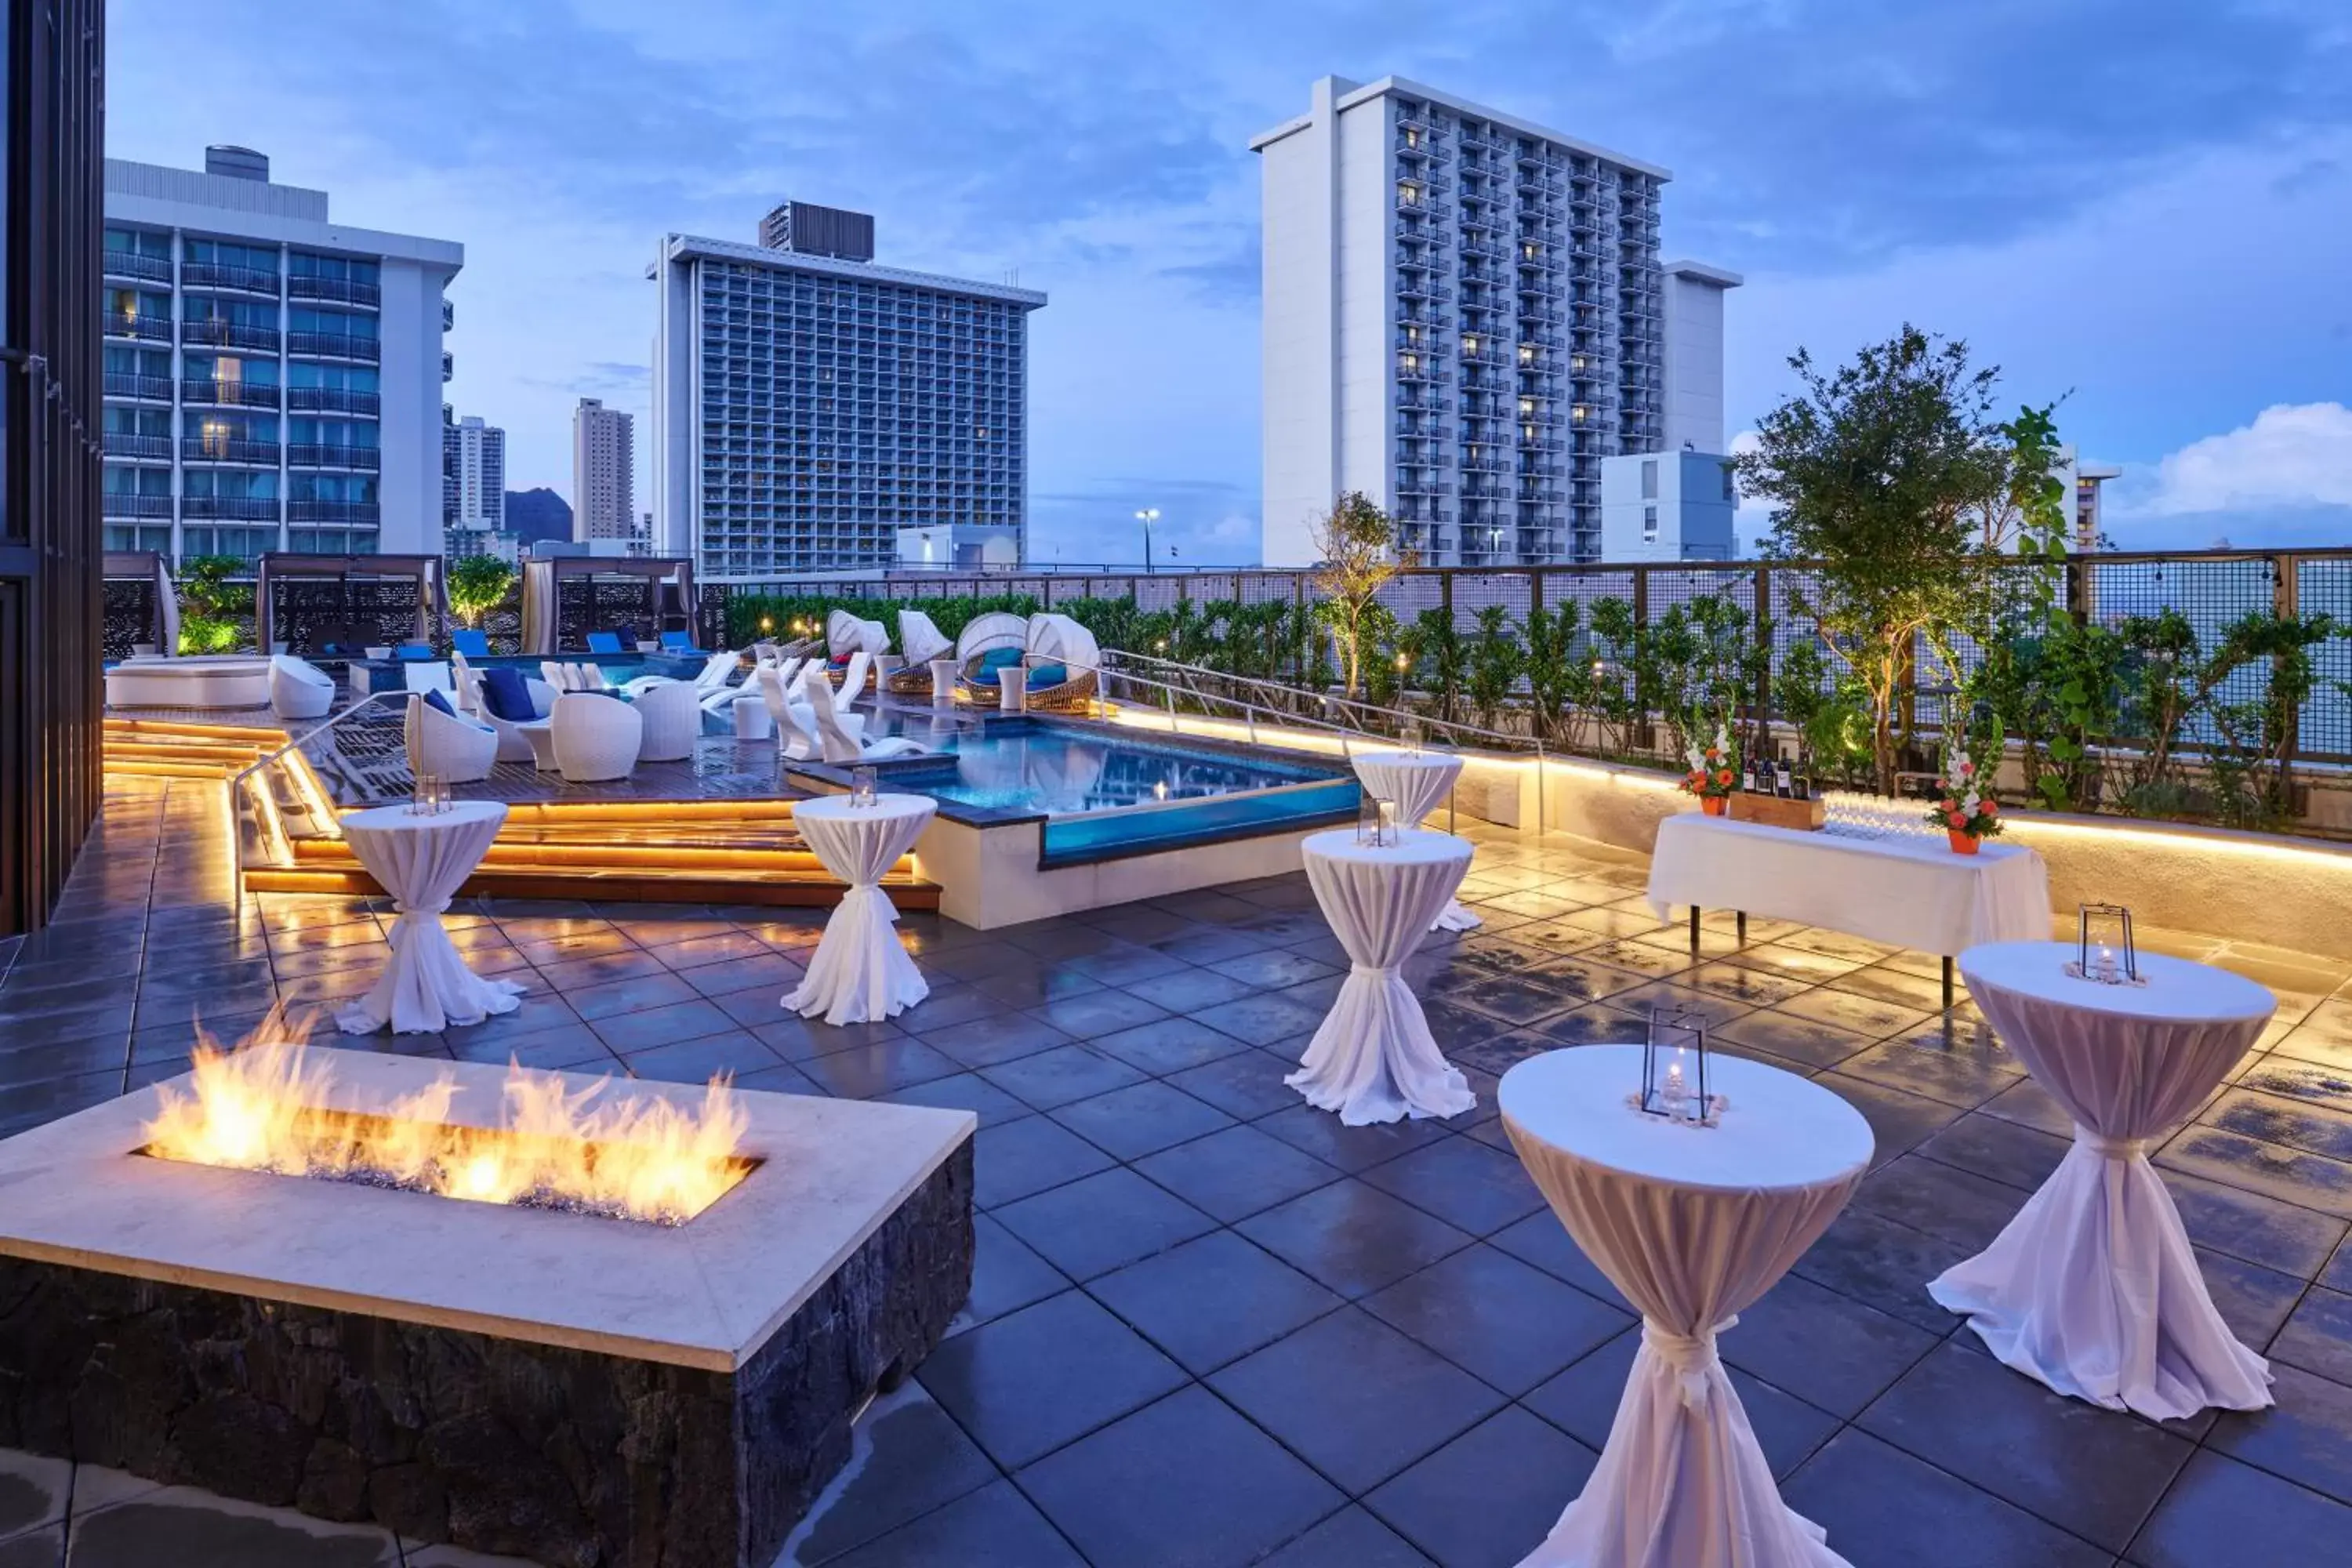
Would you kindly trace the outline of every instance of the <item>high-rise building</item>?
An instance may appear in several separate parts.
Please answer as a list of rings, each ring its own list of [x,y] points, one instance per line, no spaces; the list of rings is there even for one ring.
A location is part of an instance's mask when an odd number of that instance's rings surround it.
[[[104,531],[107,547],[254,558],[272,549],[338,553],[439,553],[443,523],[441,389],[452,368],[443,340],[454,321],[443,290],[463,264],[463,247],[453,242],[356,228],[330,221],[327,194],[269,182],[268,158],[242,148],[213,147],[204,173],[107,159],[102,300],[105,409]]]
[[[505,531],[504,431],[472,415],[459,419],[445,405],[444,443],[444,511],[445,552],[450,557],[496,551],[496,536]]]
[[[627,413],[606,408],[598,398],[582,398],[574,415],[573,538],[577,542],[604,539],[628,540],[634,532],[635,519],[634,489],[634,418]]]
[[[1365,86],[1330,77],[1313,84],[1309,111],[1252,140],[1263,161],[1263,560],[1270,566],[1312,563],[1311,524],[1342,491],[1360,490],[1392,511],[1403,543],[1433,565],[1532,564],[1597,558],[1601,546],[1601,460],[1666,445],[1670,397],[1696,410],[1708,402],[1699,355],[1680,368],[1668,363],[1666,282],[1658,254],[1659,198],[1667,170],[1392,76]],[[1713,401],[1720,419],[1719,331]]]
[[[1040,292],[875,265],[870,217],[790,202],[761,222],[760,246],[669,234],[650,273],[659,288],[652,442],[656,552],[693,555],[703,581],[749,580],[804,572],[875,569],[896,562],[901,528],[950,526],[961,537],[994,536],[1018,558],[1025,531],[1026,314],[1047,302]]]

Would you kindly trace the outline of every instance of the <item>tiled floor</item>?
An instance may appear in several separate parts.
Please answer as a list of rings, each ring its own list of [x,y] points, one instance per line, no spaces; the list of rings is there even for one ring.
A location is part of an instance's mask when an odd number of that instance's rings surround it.
[[[1534,1051],[1634,1036],[1650,1004],[1707,1007],[1725,1047],[1815,1075],[1862,1109],[1878,1133],[1877,1167],[1831,1233],[1721,1342],[1785,1495],[1856,1568],[2323,1566],[2352,1555],[2352,966],[2182,935],[2156,941],[2249,972],[2280,994],[2280,1020],[2203,1113],[2158,1154],[2225,1317],[2277,1372],[2277,1409],[2158,1425],[2061,1399],[1996,1363],[1922,1286],[1991,1237],[2064,1152],[2064,1121],[1965,1004],[1938,1015],[1935,960],[1757,920],[1745,950],[1711,925],[1699,962],[1640,905],[1637,857],[1486,829],[1467,898],[1486,929],[1434,942],[1411,966],[1440,1040],[1473,1076],[1481,1107],[1454,1122],[1347,1131],[1282,1085],[1344,962],[1300,879],[1286,878],[986,934],[915,915],[902,928],[936,989],[898,1024],[839,1030],[784,1017],[776,1004],[815,937],[814,917],[756,910],[506,906],[457,912],[472,959],[531,986],[520,1014],[399,1049],[693,1079],[727,1067],[747,1086],[969,1107],[979,1112],[980,1265],[969,1310],[916,1379],[866,1415],[856,1461],[787,1555],[814,1567],[1509,1564],[1533,1546],[1591,1469],[1632,1355],[1633,1319],[1544,1208],[1493,1119],[1492,1076]],[[57,927],[20,947],[0,984],[0,1129],[28,1125],[178,1069],[197,1014],[232,1036],[277,999],[323,1005],[363,986],[383,952],[381,912],[362,902],[270,900],[240,915],[225,908],[215,789],[140,784],[116,793]],[[402,1552],[243,1512],[215,1528],[257,1533],[174,1562],[392,1564]],[[1,1476],[0,1568],[54,1567],[62,1532]],[[70,1568],[153,1563],[136,1517],[75,1528]]]

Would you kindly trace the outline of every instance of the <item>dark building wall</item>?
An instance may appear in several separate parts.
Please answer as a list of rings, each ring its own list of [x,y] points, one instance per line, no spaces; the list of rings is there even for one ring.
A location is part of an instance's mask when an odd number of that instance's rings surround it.
[[[0,935],[45,922],[100,802],[101,608],[99,506],[100,417],[99,251],[102,216],[102,0],[5,0],[5,237],[0,237],[0,296],[5,296],[0,363]]]

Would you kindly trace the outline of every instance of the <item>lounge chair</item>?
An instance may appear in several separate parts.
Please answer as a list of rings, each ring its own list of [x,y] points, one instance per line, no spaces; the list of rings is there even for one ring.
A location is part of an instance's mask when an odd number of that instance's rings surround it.
[[[678,761],[691,757],[702,731],[702,715],[693,685],[683,681],[668,680],[642,692],[633,704],[643,720],[643,735],[639,752],[640,762]]]
[[[412,776],[433,773],[452,784],[477,782],[488,777],[497,758],[499,738],[489,727],[434,701],[440,692],[409,695],[404,721],[404,738],[407,759]]]
[[[271,658],[268,679],[271,710],[279,720],[295,721],[324,718],[331,709],[335,688],[332,679],[304,659],[288,655],[278,655]]]
[[[1084,707],[1097,693],[1100,658],[1099,645],[1092,633],[1067,615],[1046,613],[1030,617],[1024,658],[1026,688],[1024,706],[1032,710],[1066,710]]]
[[[455,687],[449,664],[441,662],[406,662],[402,668],[404,689],[413,693],[434,691],[454,694]]]
[[[587,652],[597,655],[614,656],[624,654],[626,650],[621,634],[611,631],[593,631],[587,634]]]
[[[862,619],[845,609],[835,609],[827,617],[825,635],[826,652],[833,660],[845,660],[849,655],[861,650],[873,656],[889,651],[889,633],[880,621]]]
[[[932,694],[931,661],[950,657],[955,645],[941,633],[925,612],[903,609],[899,614],[899,641],[906,663],[885,678],[884,689],[894,695],[920,697]]]
[[[864,740],[862,729],[855,732],[845,724],[843,712],[832,703],[815,700],[808,710],[814,719],[822,758],[827,764],[841,765],[922,754],[925,749],[901,737],[888,737],[871,742]]]
[[[485,658],[490,657],[491,652],[487,636],[484,632],[474,629],[457,628],[450,631],[450,638],[454,653],[471,658]]]
[[[793,702],[797,689],[787,689],[774,665],[764,665],[756,669],[752,680],[769,712],[774,728],[781,760],[803,760],[817,755],[820,748],[810,707],[806,702]]]
[[[428,661],[434,659],[436,655],[428,641],[409,641],[398,645],[395,649],[395,658],[404,661]]]
[[[961,673],[961,683],[975,700],[994,702],[1000,695],[994,671],[1020,663],[1025,657],[1028,631],[1028,618],[1007,612],[992,612],[972,617],[957,638],[955,656]]]
[[[626,777],[639,759],[646,721],[630,703],[593,692],[568,692],[557,696],[551,713],[552,746],[558,768],[567,782],[601,782]]]
[[[866,650],[860,649],[852,653],[846,665],[841,668],[835,695],[837,709],[847,709],[866,688],[874,656]],[[831,669],[824,671],[828,679],[833,678]]]
[[[663,631],[657,639],[662,651],[672,654],[690,655],[698,651],[693,645],[693,635],[686,631]]]

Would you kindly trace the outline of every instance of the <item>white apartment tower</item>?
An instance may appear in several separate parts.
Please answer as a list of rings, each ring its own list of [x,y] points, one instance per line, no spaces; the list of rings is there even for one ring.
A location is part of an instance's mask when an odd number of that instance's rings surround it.
[[[106,548],[256,558],[271,550],[326,553],[440,553],[445,510],[441,391],[452,370],[443,337],[454,322],[443,290],[464,264],[461,245],[360,228],[330,220],[327,193],[271,183],[268,158],[247,149],[209,147],[203,172],[107,159],[102,270],[104,435],[102,518]]]
[[[444,527],[446,553],[452,558],[494,550],[496,536],[505,529],[504,430],[472,416],[457,418],[445,406],[444,442]]]
[[[632,539],[635,531],[634,484],[634,422],[631,414],[606,408],[598,398],[582,398],[574,415],[574,505],[573,535],[575,542]]]
[[[1263,161],[1264,562],[1271,567],[1311,563],[1310,523],[1342,490],[1360,490],[1390,510],[1424,564],[1530,564],[1594,559],[1600,554],[1601,459],[1664,447],[1671,406],[1721,408],[1719,326],[1711,389],[1698,353],[1685,368],[1669,363],[1665,289],[1658,251],[1659,194],[1669,172],[1395,76],[1365,86],[1329,77],[1314,83],[1309,111],[1252,140]]]

